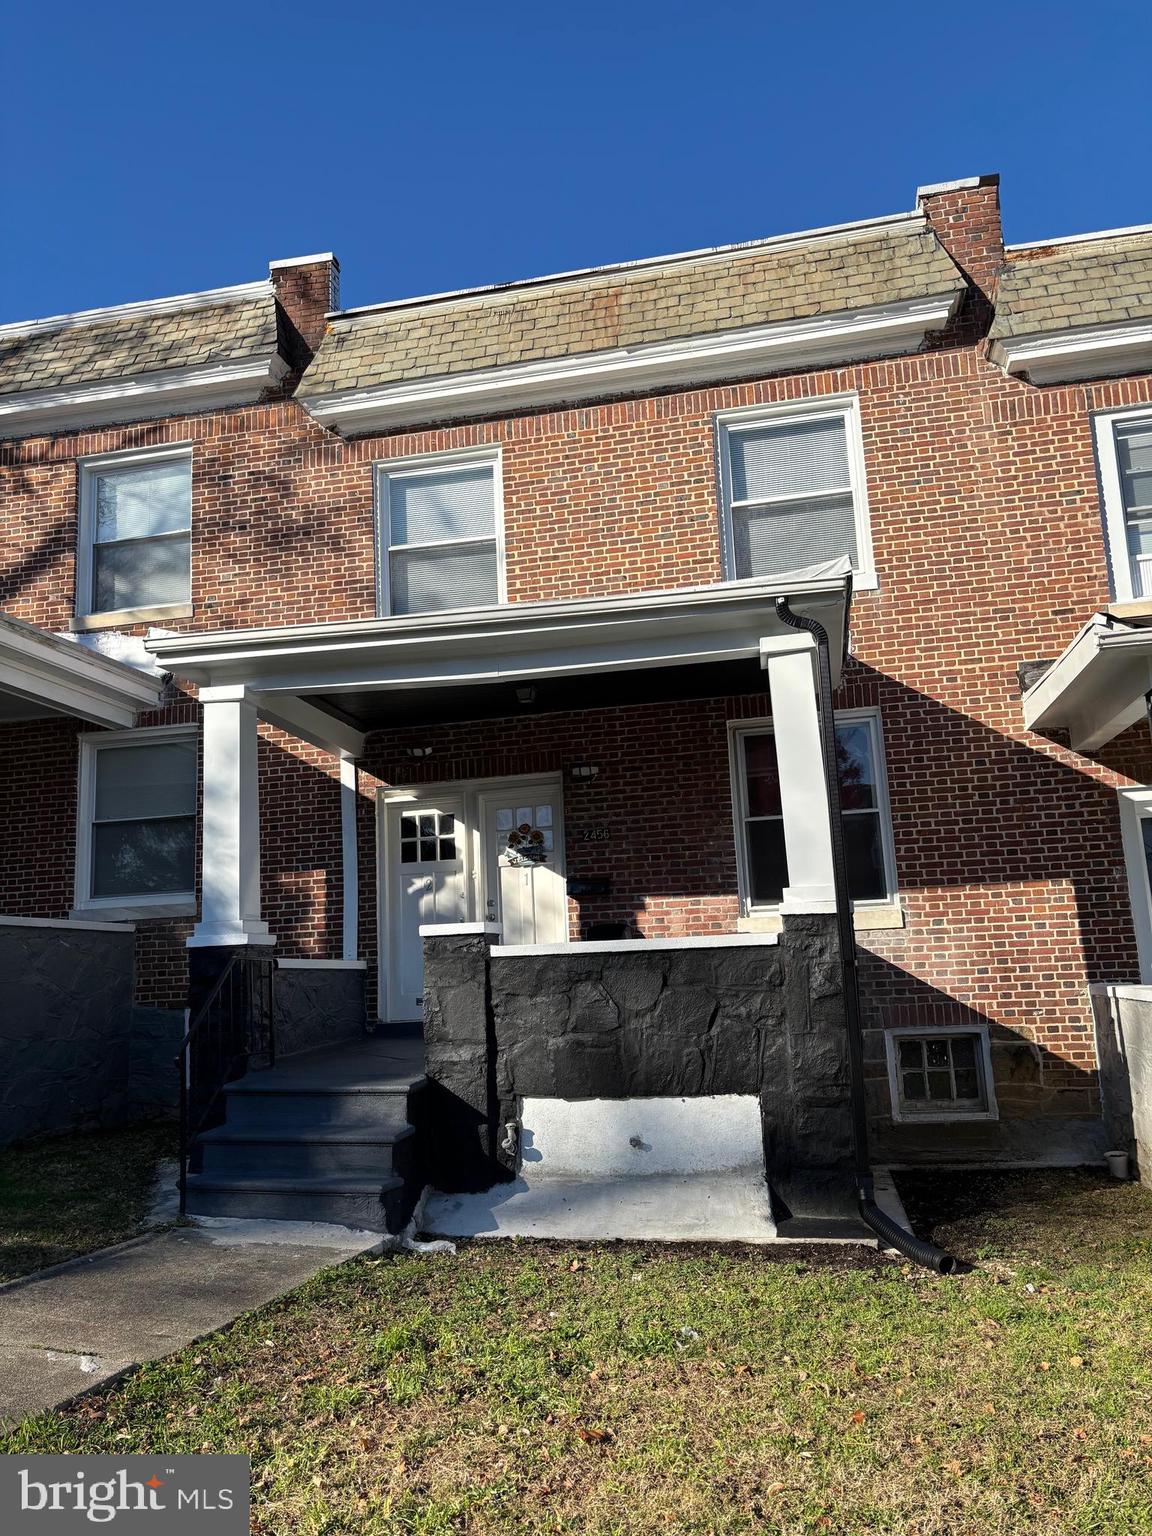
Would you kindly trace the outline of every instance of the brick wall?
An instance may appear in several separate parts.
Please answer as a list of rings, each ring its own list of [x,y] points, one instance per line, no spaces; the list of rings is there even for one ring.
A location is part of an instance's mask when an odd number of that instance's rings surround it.
[[[193,441],[195,617],[173,627],[197,629],[366,617],[374,612],[372,466],[379,459],[486,443],[502,446],[509,598],[514,601],[703,583],[720,577],[712,414],[721,408],[858,391],[879,590],[854,599],[853,660],[838,704],[879,703],[883,713],[904,929],[867,934],[866,1003],[872,1025],[977,1017],[1041,1044],[1047,1080],[1088,1102],[1093,1046],[1086,983],[1137,975],[1114,797],[1116,784],[1152,779],[1152,752],[1136,737],[1095,761],[1022,729],[1017,664],[1057,654],[1108,590],[1089,412],[1152,400],[1149,378],[1041,390],[1004,376],[985,361],[977,321],[994,281],[996,187],[988,185],[928,202],[972,283],[969,299],[951,329],[914,357],[343,442],[318,428],[291,402],[0,446],[0,498],[20,546],[0,588],[0,606],[51,629],[65,629],[72,607],[76,456],[152,442]],[[729,709],[762,713],[763,699],[639,708],[419,731],[437,742],[435,777],[454,761],[483,773],[531,771],[594,751],[609,767],[592,789],[564,784],[573,834],[599,794],[621,834],[610,855],[569,835],[584,873],[610,857],[619,893],[596,916],[641,903],[649,931],[676,933],[732,925],[735,887],[723,722]],[[303,745],[267,732],[264,808],[267,912],[286,953],[335,954],[341,920],[336,765]],[[366,954],[376,949],[372,790],[377,781],[414,777],[399,736],[374,738],[361,786],[362,930]],[[57,846],[14,877],[27,906],[57,906],[70,874]],[[177,943],[143,938],[165,989],[175,987]],[[63,751],[54,726],[25,727],[39,744],[14,751],[16,781],[27,757]],[[67,829],[74,786],[70,770],[62,777],[57,826]]]

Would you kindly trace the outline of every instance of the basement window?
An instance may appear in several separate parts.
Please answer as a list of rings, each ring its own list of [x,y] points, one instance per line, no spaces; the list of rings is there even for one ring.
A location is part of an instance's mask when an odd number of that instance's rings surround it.
[[[191,456],[187,451],[175,452],[125,454],[84,461],[79,468],[79,541],[77,567],[77,617],[185,607],[191,598]]]
[[[429,457],[377,466],[379,605],[381,614],[395,616],[490,606],[505,601],[498,457]]]
[[[97,914],[106,908],[169,906],[194,901],[197,789],[197,744],[195,731],[180,726],[81,736],[80,813],[78,826],[76,907]]]
[[[920,1032],[895,1030],[885,1032],[893,1116],[898,1121],[933,1121],[996,1118],[987,1030],[947,1027]]]
[[[848,556],[859,587],[875,586],[872,558],[858,401],[855,396],[804,405],[723,412],[717,418],[725,566],[729,579],[773,576]]]

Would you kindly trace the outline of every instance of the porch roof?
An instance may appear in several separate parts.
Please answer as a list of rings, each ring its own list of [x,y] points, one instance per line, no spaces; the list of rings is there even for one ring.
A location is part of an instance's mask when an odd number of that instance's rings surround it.
[[[782,575],[680,589],[572,600],[520,603],[416,616],[152,638],[146,643],[164,669],[203,686],[241,686],[257,698],[262,716],[309,740],[355,752],[369,729],[713,694],[762,689],[761,640],[790,633],[775,613],[775,599],[786,596],[795,612],[819,620],[829,633],[834,679],[838,681],[847,635],[852,576],[846,559]]]
[[[1152,686],[1152,603],[1125,604],[1126,615],[1105,611],[1095,613],[1046,673],[1022,695],[1025,724],[1032,730],[1067,729],[1073,749],[1092,753],[1145,715],[1145,695]]]
[[[0,721],[57,716],[72,716],[105,726],[123,728],[134,725],[138,712],[158,707],[162,691],[162,679],[128,664],[94,652],[79,641],[66,639],[0,612]]]

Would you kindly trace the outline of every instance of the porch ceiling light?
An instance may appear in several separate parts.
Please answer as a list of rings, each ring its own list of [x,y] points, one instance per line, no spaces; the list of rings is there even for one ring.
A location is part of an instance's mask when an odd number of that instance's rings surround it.
[[[410,746],[405,749],[408,757],[419,760],[428,758],[432,755],[434,750],[432,746]]]
[[[516,688],[516,696],[520,704],[524,706],[528,706],[534,703],[536,698],[536,687],[531,685],[521,686]]]
[[[599,765],[583,763],[572,764],[569,771],[571,779],[579,781],[593,781],[598,775],[600,771]]]

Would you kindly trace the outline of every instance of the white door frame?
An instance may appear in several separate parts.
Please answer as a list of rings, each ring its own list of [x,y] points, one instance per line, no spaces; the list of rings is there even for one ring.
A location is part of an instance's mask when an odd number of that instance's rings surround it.
[[[376,788],[377,1017],[389,1020],[391,964],[390,860],[392,855],[388,810],[393,806],[449,795],[462,800],[464,808],[463,862],[468,921],[477,921],[484,910],[487,891],[487,857],[481,815],[481,795],[500,792],[512,785],[547,785],[556,789],[560,843],[563,847],[563,773],[555,771],[466,780],[451,780]]]

